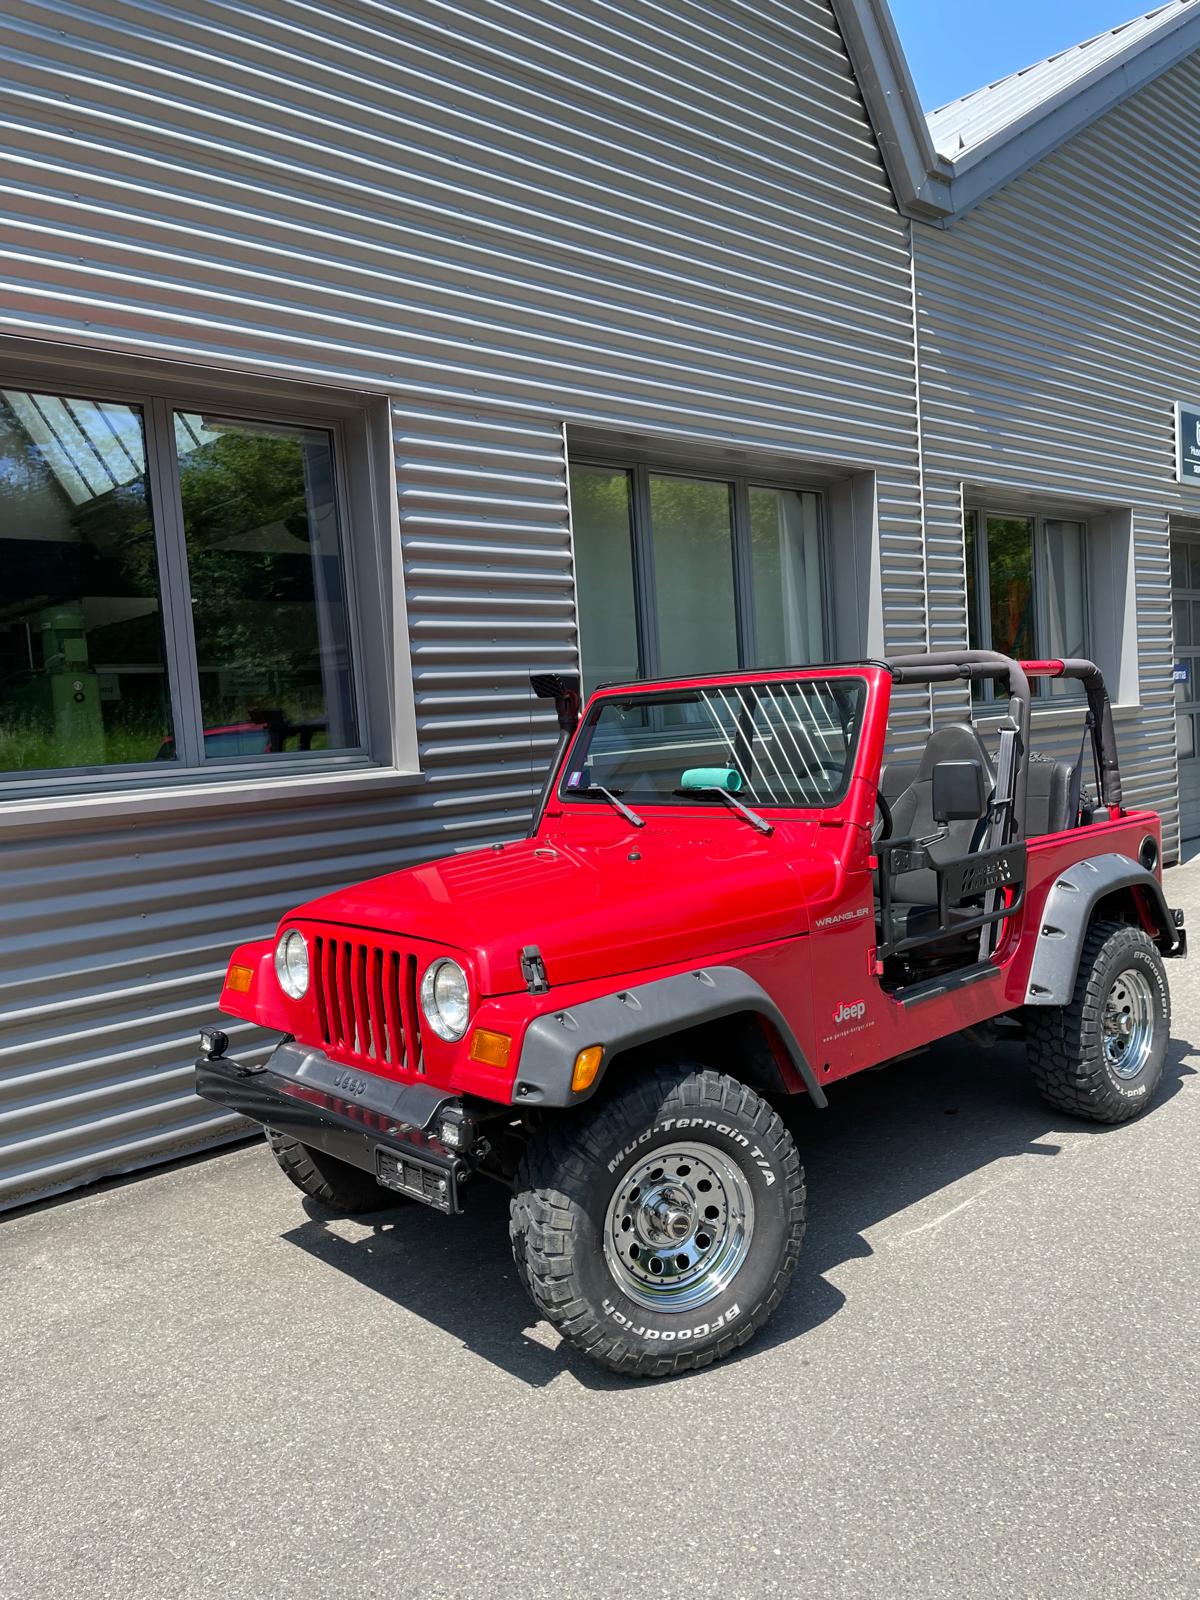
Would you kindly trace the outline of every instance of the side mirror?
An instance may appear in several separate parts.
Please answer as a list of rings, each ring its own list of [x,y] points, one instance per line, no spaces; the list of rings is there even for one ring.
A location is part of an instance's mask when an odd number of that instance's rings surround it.
[[[934,819],[940,824],[963,820],[977,820],[985,814],[988,806],[988,785],[982,765],[978,761],[964,760],[950,760],[936,763],[932,773],[932,808]]]

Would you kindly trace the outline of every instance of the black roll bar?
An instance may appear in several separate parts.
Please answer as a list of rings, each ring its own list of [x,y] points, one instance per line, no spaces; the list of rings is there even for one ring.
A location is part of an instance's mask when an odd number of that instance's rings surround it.
[[[1100,799],[1107,806],[1118,809],[1122,807],[1122,789],[1111,705],[1102,673],[1095,663],[1081,658],[1063,658],[1061,662],[1061,676],[1076,679],[1083,683],[1089,708],[1093,716],[1092,737],[1101,787]]]
[[[889,658],[894,682],[908,684],[995,679],[1007,683],[1009,692],[1008,713],[1018,740],[1012,799],[1010,837],[1025,838],[1025,825],[1031,709],[1031,693],[1028,676],[1020,662],[996,652],[967,649],[959,651],[931,652]]]
[[[1017,727],[1022,746],[1013,805],[1018,837],[1024,835],[1031,698],[1029,676],[1067,677],[1082,682],[1092,717],[1091,734],[1100,785],[1100,801],[1109,808],[1120,809],[1123,802],[1118,755],[1110,701],[1102,672],[1093,661],[1077,658],[1021,662],[996,652],[963,650],[901,656],[890,661],[896,683],[924,683],[995,678],[1008,681],[1010,700],[1009,711]]]

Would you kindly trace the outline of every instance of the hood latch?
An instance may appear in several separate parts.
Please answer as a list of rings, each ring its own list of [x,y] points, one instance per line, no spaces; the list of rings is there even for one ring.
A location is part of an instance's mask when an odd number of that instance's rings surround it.
[[[530,945],[521,949],[520,964],[528,992],[532,994],[543,994],[549,991],[550,987],[543,958],[538,946]]]

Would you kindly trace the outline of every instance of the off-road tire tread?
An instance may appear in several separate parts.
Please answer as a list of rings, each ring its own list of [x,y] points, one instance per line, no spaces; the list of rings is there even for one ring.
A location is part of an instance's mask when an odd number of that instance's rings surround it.
[[[272,1153],[280,1168],[293,1184],[307,1195],[333,1210],[350,1215],[378,1210],[393,1203],[393,1196],[381,1188],[371,1174],[327,1154],[313,1149],[290,1137],[268,1129],[267,1136]],[[394,1199],[398,1201],[404,1198],[398,1195]]]
[[[1026,1047],[1029,1066],[1042,1098],[1054,1108],[1099,1123],[1117,1124],[1134,1119],[1151,1102],[1152,1094],[1131,1102],[1113,1091],[1096,1045],[1110,980],[1098,976],[1101,955],[1110,944],[1158,951],[1145,931],[1120,921],[1102,920],[1091,923],[1085,938],[1072,1000],[1064,1007],[1029,1008],[1026,1013]]]
[[[705,1367],[747,1342],[769,1319],[784,1294],[799,1254],[806,1226],[806,1193],[798,1152],[781,1118],[765,1100],[739,1081],[708,1068],[663,1068],[644,1074],[584,1120],[564,1119],[546,1123],[530,1142],[519,1169],[510,1208],[510,1234],[518,1275],[539,1310],[559,1333],[588,1357],[615,1372],[636,1376],[661,1377]],[[786,1248],[766,1295],[715,1344],[701,1351],[647,1352],[626,1342],[618,1331],[600,1319],[576,1291],[570,1197],[559,1187],[563,1179],[586,1182],[589,1172],[602,1165],[631,1128],[652,1125],[673,1096],[679,1110],[734,1113],[745,1117],[754,1129],[763,1150],[772,1152],[789,1205]]]

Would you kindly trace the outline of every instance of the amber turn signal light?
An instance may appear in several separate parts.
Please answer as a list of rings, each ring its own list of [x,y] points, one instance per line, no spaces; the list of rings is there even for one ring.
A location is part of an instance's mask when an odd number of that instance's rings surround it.
[[[248,992],[253,982],[253,968],[241,965],[231,965],[228,971],[226,982],[227,987],[233,992],[242,993]]]
[[[571,1081],[571,1092],[581,1092],[591,1087],[597,1075],[603,1054],[603,1046],[597,1045],[580,1051],[575,1058]]]
[[[468,1053],[470,1059],[501,1068],[508,1067],[512,1041],[510,1037],[501,1033],[482,1028],[476,1028],[473,1033]]]

